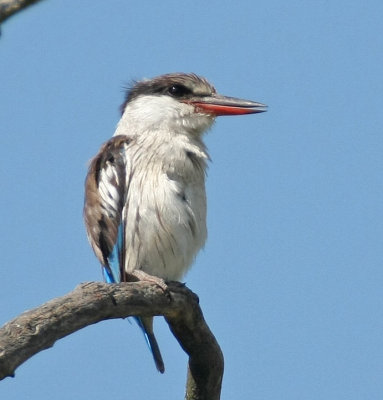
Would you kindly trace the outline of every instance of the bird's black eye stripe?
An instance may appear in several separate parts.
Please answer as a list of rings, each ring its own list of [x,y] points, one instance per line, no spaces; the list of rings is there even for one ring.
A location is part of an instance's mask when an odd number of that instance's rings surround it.
[[[185,85],[178,84],[174,84],[170,86],[169,86],[168,90],[167,90],[170,95],[178,98],[182,97],[191,93],[191,90],[184,86]]]

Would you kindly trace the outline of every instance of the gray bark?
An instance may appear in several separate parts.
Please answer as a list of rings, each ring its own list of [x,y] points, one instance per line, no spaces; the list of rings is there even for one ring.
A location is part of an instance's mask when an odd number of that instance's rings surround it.
[[[183,349],[189,356],[187,385],[185,399],[190,400],[219,400],[223,373],[223,355],[217,342],[206,323],[198,303],[198,297],[182,284],[175,282],[168,283],[168,290],[165,291],[155,284],[141,281],[129,283],[109,284],[97,282],[83,283],[66,295],[52,300],[34,309],[25,312],[0,328],[0,380],[13,375],[16,368],[39,351],[50,348],[59,339],[87,326],[104,320],[132,316],[164,316],[171,330]]]

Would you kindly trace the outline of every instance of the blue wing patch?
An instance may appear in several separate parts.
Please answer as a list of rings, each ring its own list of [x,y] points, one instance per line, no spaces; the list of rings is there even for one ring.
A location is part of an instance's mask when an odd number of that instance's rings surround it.
[[[104,267],[103,268],[103,272],[104,278],[107,283],[116,283],[121,282],[121,275],[120,266],[122,266],[123,259],[123,224],[121,223],[118,228],[117,239],[112,251],[108,257],[109,269]]]

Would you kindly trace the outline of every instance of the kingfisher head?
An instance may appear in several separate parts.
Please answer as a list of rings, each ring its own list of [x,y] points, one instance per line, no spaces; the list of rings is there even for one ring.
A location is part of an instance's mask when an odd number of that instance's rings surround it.
[[[220,95],[216,90],[206,79],[195,74],[177,73],[170,73],[153,78],[135,82],[126,94],[125,100],[121,107],[122,118],[120,123],[130,125],[128,129],[133,130],[145,131],[163,129],[177,133],[181,130],[194,135],[200,135],[210,127],[217,116],[252,114],[266,111],[266,106],[258,102]]]

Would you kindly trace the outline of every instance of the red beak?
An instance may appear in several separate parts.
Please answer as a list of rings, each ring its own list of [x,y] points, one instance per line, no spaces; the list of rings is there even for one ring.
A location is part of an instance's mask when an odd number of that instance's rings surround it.
[[[234,115],[238,115],[258,113],[264,112],[267,110],[267,106],[263,104],[247,100],[224,96],[216,94],[209,96],[203,96],[189,100],[187,102],[194,105],[198,111],[206,112],[217,116]]]

